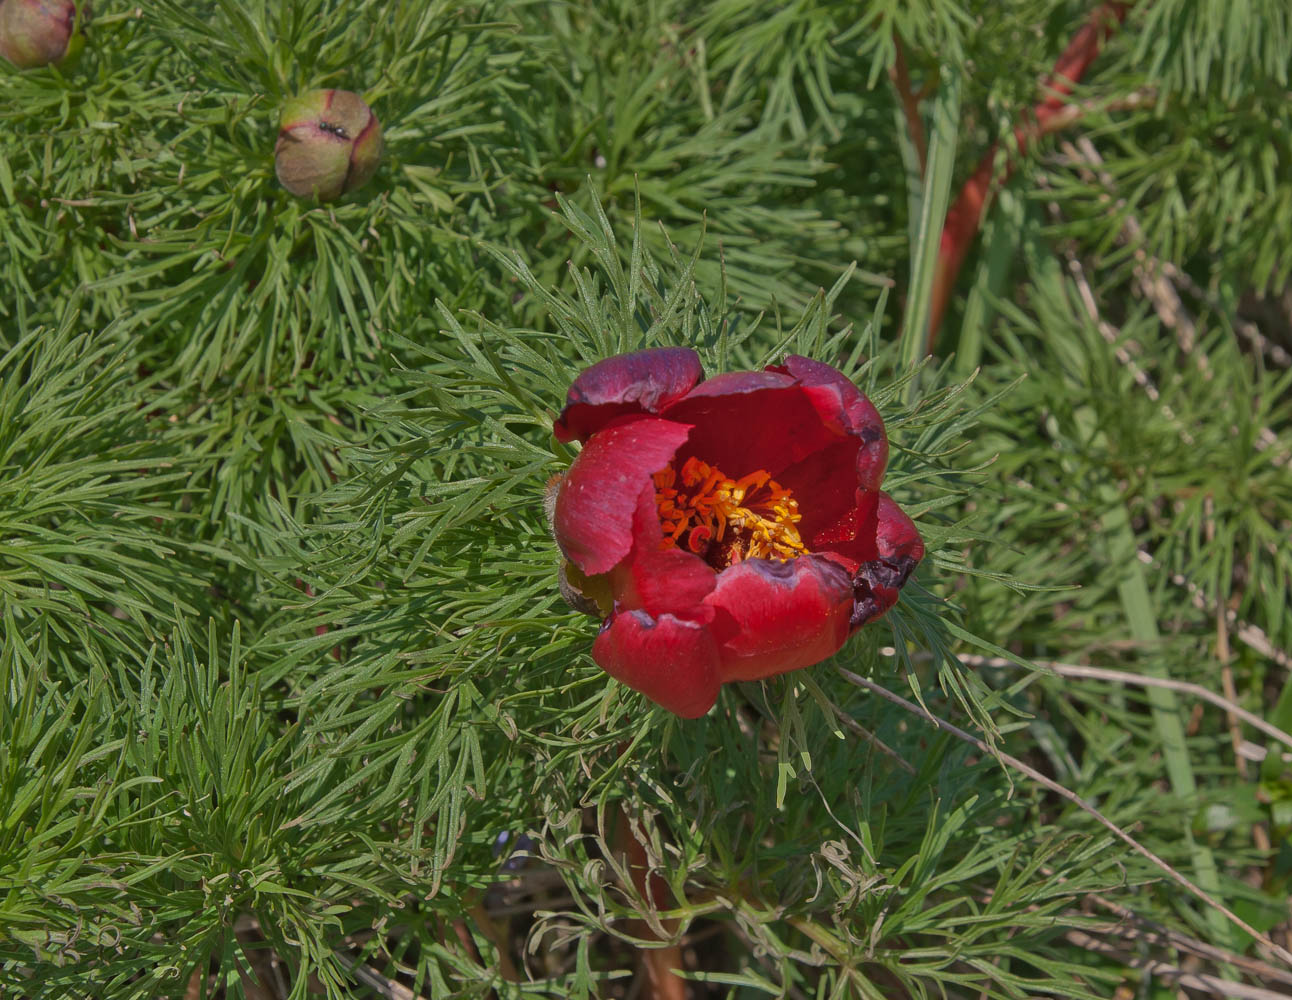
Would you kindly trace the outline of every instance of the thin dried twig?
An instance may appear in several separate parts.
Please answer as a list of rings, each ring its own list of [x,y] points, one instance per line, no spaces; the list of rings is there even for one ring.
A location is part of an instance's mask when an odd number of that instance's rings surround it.
[[[337,959],[357,981],[387,1000],[425,1000],[421,996],[396,981],[390,979],[363,963],[359,962],[343,951],[337,950],[333,953]]]
[[[1165,326],[1178,330],[1178,343],[1186,354],[1191,353],[1196,343],[1196,328],[1192,317],[1184,306],[1173,281],[1173,268],[1168,270],[1160,259],[1148,254],[1143,248],[1145,238],[1143,230],[1135,216],[1127,214],[1124,226],[1124,238],[1136,249],[1135,256],[1139,263],[1137,270],[1142,290],[1153,304]],[[1080,136],[1075,147],[1080,150],[1080,155],[1098,171],[1098,179],[1111,194],[1116,183],[1104,168],[1104,162],[1089,136]],[[1198,364],[1205,369],[1209,366],[1204,355]]]
[[[1097,893],[1088,893],[1084,899],[1116,915],[1121,922],[1100,933],[1114,933],[1128,940],[1141,941],[1147,944],[1168,947],[1223,964],[1227,964],[1267,983],[1278,983],[1292,987],[1292,973],[1251,957],[1239,954],[1190,936],[1180,931],[1160,925]],[[1055,873],[1043,868],[1048,875]],[[1068,881],[1061,876],[1060,881]]]
[[[1221,607],[1217,604],[1215,617],[1216,623],[1216,654],[1221,666],[1221,683],[1225,698],[1236,704],[1238,696],[1233,671],[1228,627]],[[1227,708],[1226,715],[1232,746],[1235,753],[1235,765],[1240,779],[1246,781],[1248,777],[1247,763],[1241,752],[1243,737],[1237,713]],[[1206,526],[1208,545],[1214,544],[1215,532],[1214,504],[1211,497],[1207,497],[1205,503],[1207,515]]]
[[[996,748],[918,705],[841,666],[838,670],[847,681],[897,705],[986,754],[991,755],[1082,810],[1187,891],[1253,938],[1260,947],[1292,967],[1292,953],[1275,943],[1219,901],[1213,898],[1180,872],[1108,819],[1096,808],[1078,795],[1019,759]]]
[[[1233,952],[1197,939],[1178,931],[1160,925],[1097,893],[1083,893],[1082,902],[1088,904],[1092,903],[1115,914],[1120,919],[1113,923],[1084,923],[1084,932],[1115,938],[1126,944],[1133,945],[1135,954],[1143,955],[1143,945],[1160,947],[1220,963],[1238,970],[1266,984],[1292,985],[1292,973],[1253,958]],[[1068,883],[1069,879],[1043,864],[1039,870],[1048,877],[1054,878],[1061,883]],[[1090,913],[1087,905],[1085,913]]]
[[[1066,677],[1091,679],[1144,687],[1158,687],[1197,697],[1220,708],[1272,738],[1292,747],[1292,735],[1243,708],[1234,701],[1220,695],[1196,683],[1126,671],[1052,661],[1036,661],[1037,666]],[[968,665],[1001,668],[1019,666],[1015,661],[1000,657],[989,657],[973,654],[959,654],[959,660]]]
[[[1292,670],[1292,658],[1284,651],[1276,647],[1261,628],[1239,619],[1233,610],[1225,608],[1224,617],[1238,639],[1255,651],[1277,663],[1286,670]],[[1186,589],[1189,593],[1194,607],[1209,614],[1220,605],[1210,599],[1200,587],[1180,573],[1175,573],[1169,578],[1172,583]],[[1143,564],[1159,569],[1163,568],[1153,555],[1141,548],[1136,555]]]
[[[1260,627],[1239,618],[1234,610],[1226,608],[1224,614],[1233,636],[1259,654],[1271,660],[1286,670],[1292,671],[1292,656],[1276,646],[1265,632]],[[1188,591],[1191,603],[1196,609],[1210,616],[1218,605],[1199,586],[1180,573],[1172,573],[1168,579],[1171,583]],[[1151,553],[1142,548],[1137,550],[1137,558],[1145,565],[1161,572],[1165,569]],[[1024,478],[1015,476],[1010,479],[1012,484],[1026,490],[1036,490],[1035,486]]]
[[[1254,323],[1237,316],[1231,316],[1230,319],[1236,331],[1256,349],[1272,362],[1281,367],[1292,367],[1292,356],[1280,345],[1267,338]],[[1168,261],[1159,261],[1158,265],[1164,274],[1195,298],[1217,311],[1227,311],[1217,298],[1199,285],[1187,274]]]
[[[896,751],[889,747],[876,735],[858,723],[849,715],[837,706],[832,706],[837,717],[843,725],[868,742],[893,760],[906,772],[913,775],[917,773],[916,768],[899,755]]]
[[[1192,445],[1195,439],[1169,405],[1161,401],[1160,394],[1152,380],[1130,355],[1119,331],[1103,319],[1080,260],[1069,248],[1065,253],[1069,268],[1087,313],[1107,342],[1114,346],[1116,358],[1130,371],[1136,382],[1150,399],[1160,405],[1162,414],[1173,426],[1185,444]],[[1276,647],[1259,627],[1238,620],[1235,611],[1225,609],[1226,622],[1235,629],[1236,636],[1251,648],[1273,660],[1285,669],[1292,670],[1292,658]],[[1194,606],[1210,614],[1220,604],[1208,600],[1199,587],[1177,572],[1170,581],[1189,590]],[[1257,440],[1257,448],[1265,450],[1277,444],[1279,439],[1267,428],[1262,428]],[[1292,452],[1284,449],[1273,458],[1278,465],[1292,465]],[[1157,567],[1157,562],[1147,550],[1140,549],[1137,554],[1142,563]],[[1051,203],[1050,212],[1058,213],[1058,204]]]
[[[1135,248],[1136,266],[1135,271],[1144,295],[1152,303],[1162,325],[1175,331],[1178,343],[1183,353],[1192,358],[1199,371],[1207,378],[1213,377],[1210,361],[1205,351],[1198,347],[1194,320],[1182,301],[1174,282],[1181,272],[1150,255],[1143,249],[1144,233],[1135,216],[1127,215],[1120,238],[1124,243]],[[1075,144],[1064,142],[1060,148],[1082,171],[1088,181],[1099,181],[1107,190],[1101,197],[1104,202],[1113,203],[1115,181],[1103,168],[1104,162],[1091,140],[1083,135]],[[1254,441],[1258,450],[1267,451],[1274,449],[1273,460],[1282,467],[1292,467],[1292,451],[1283,446],[1276,434],[1269,427],[1262,427]],[[1117,209],[1125,205],[1124,198],[1116,201]],[[1182,436],[1187,444],[1192,439]]]
[[[1083,264],[1069,247],[1064,252],[1069,269],[1087,314],[1107,343],[1114,347],[1115,356],[1131,373],[1134,379],[1150,400],[1158,404],[1162,413],[1185,444],[1194,445],[1195,439],[1170,405],[1162,401],[1159,391],[1151,378],[1132,357],[1120,331],[1102,317],[1091,285],[1085,274]],[[1057,211],[1058,206],[1052,203],[1050,209]],[[1132,345],[1141,353],[1143,349],[1136,345]]]
[[[1288,994],[1277,992],[1263,988],[1198,972],[1190,972],[1165,962],[1132,954],[1102,940],[1078,930],[1071,930],[1064,935],[1067,940],[1081,948],[1115,956],[1118,961],[1128,966],[1181,987],[1207,991],[1216,996],[1237,998],[1241,1000],[1287,1000]]]
[[[1174,286],[1158,260],[1143,249],[1144,233],[1136,218],[1126,214],[1120,236],[1123,243],[1135,248],[1134,255],[1137,262],[1134,269],[1142,292],[1153,305],[1163,325],[1176,332],[1177,342],[1184,353],[1195,357],[1201,370],[1209,371],[1206,355],[1193,355],[1196,344],[1196,327],[1192,317],[1185,308]],[[1103,169],[1103,160],[1089,138],[1081,135],[1075,143],[1063,141],[1059,149],[1076,165],[1086,183],[1100,183],[1105,190],[1099,199],[1116,213],[1125,207],[1125,199],[1114,199],[1115,180]]]

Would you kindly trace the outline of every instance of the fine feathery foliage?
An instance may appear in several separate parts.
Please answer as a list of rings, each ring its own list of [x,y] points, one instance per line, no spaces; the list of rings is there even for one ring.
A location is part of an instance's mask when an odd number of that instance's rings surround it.
[[[26,998],[585,997],[1170,997],[1178,988],[1253,996],[1292,989],[1292,813],[1291,416],[1292,112],[1286,98],[1291,16],[1278,0],[1141,0],[1108,30],[1063,130],[1019,143],[1041,80],[1099,3],[845,2],[449,2],[162,0],[139,8],[104,0],[77,63],[19,72],[0,61],[0,716],[0,995]],[[550,432],[572,378],[601,357],[660,344],[695,347],[708,373],[761,367],[796,352],[837,365],[883,414],[892,450],[885,487],[916,520],[929,552],[894,609],[825,663],[759,683],[728,684],[707,717],[683,722],[608,678],[589,657],[598,624],[564,604],[542,496],[577,453]],[[282,100],[316,86],[358,91],[383,123],[387,155],[372,183],[328,206],[294,199],[274,179],[273,149]],[[1013,169],[990,185],[980,244],[966,254],[932,357],[925,357],[946,207],[985,156]]]

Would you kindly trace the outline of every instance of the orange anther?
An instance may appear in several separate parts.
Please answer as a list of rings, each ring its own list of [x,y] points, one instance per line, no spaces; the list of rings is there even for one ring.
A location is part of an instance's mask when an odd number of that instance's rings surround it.
[[[684,535],[687,549],[704,556],[719,569],[747,558],[791,559],[808,552],[795,526],[801,517],[793,493],[771,479],[767,470],[755,470],[735,482],[719,470],[693,456],[678,470],[671,466],[655,474],[656,501],[663,531],[662,548],[680,545]],[[691,490],[690,495],[679,493],[674,487],[678,478]]]

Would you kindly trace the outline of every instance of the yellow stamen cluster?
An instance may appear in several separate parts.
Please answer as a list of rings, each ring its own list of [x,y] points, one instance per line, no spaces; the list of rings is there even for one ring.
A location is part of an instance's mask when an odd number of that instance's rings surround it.
[[[791,492],[772,480],[766,471],[758,470],[738,480],[731,480],[718,469],[692,456],[678,470],[670,465],[654,475],[657,506],[664,534],[662,549],[680,545],[704,557],[719,569],[748,558],[791,559],[808,552],[795,525],[800,519],[798,503]]]

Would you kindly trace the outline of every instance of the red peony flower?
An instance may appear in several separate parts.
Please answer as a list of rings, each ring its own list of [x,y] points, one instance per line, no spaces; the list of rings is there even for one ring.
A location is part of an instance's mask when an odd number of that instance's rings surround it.
[[[606,672],[681,717],[699,717],[714,705],[721,683],[756,680],[814,664],[837,652],[851,632],[887,612],[925,550],[912,520],[879,488],[888,455],[883,422],[873,405],[844,375],[829,365],[796,355],[761,372],[727,373],[705,381],[697,353],[687,348],[656,348],[606,359],[585,370],[572,385],[553,430],[559,441],[583,441],[583,448],[557,487],[551,514],[554,534],[567,563],[563,566],[563,591],[606,616],[592,655]]]

